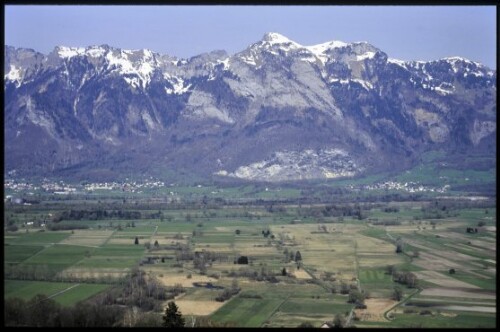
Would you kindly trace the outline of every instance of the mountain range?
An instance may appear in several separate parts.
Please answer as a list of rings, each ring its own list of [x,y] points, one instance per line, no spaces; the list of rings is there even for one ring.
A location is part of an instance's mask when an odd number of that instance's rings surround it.
[[[425,62],[394,59],[368,42],[347,43],[336,41],[310,46],[301,45],[277,33],[266,33],[262,39],[233,56],[219,50],[186,59],[156,53],[149,50],[124,50],[106,45],[83,47],[56,47],[48,56],[27,48],[4,47],[4,106],[5,172],[25,176],[69,176],[84,179],[112,179],[128,174],[142,174],[174,179],[181,174],[208,179],[233,179],[270,182],[350,177],[390,170],[403,170],[415,165],[425,151],[440,150],[450,155],[496,154],[496,71],[476,62],[460,57],[451,57]]]

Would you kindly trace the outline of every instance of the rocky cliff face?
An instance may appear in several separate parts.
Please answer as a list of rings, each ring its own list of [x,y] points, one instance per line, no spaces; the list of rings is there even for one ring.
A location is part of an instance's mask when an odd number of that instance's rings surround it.
[[[269,33],[261,40],[232,56],[223,51],[216,51],[187,59],[181,59],[144,50],[122,50],[105,45],[82,48],[56,47],[52,53],[44,55],[33,50],[5,47],[4,87],[5,105],[5,170],[25,175],[85,174],[88,178],[102,171],[111,177],[126,173],[175,174],[178,170],[209,176],[271,181],[343,177],[389,169],[409,167],[426,150],[441,148],[451,153],[474,151],[496,152],[496,72],[478,63],[456,57],[427,62],[407,62],[390,58],[382,51],[367,43],[347,43],[335,41],[313,46],[303,46],[276,33]]]

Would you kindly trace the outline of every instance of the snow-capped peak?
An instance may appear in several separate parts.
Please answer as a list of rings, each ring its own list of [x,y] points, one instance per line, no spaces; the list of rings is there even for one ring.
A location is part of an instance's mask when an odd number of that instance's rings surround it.
[[[278,33],[272,32],[271,32],[264,34],[263,41],[269,42],[271,45],[282,44],[287,44],[289,43],[297,47],[301,47],[301,45],[297,43]]]
[[[81,47],[73,47],[59,46],[58,48],[57,46],[57,51],[60,57],[63,58],[69,58],[80,55],[84,54],[85,50],[85,48]]]
[[[473,62],[465,58],[457,56],[452,56],[450,57],[445,57],[441,59],[446,61],[453,62],[460,61],[464,62],[471,63]]]
[[[388,63],[392,63],[400,66],[404,68],[406,68],[406,63],[405,61],[393,58],[388,58],[387,61]]]
[[[316,56],[323,64],[327,62],[328,60],[328,56],[326,55],[327,51],[331,50],[331,49],[344,47],[348,45],[347,43],[340,41],[332,41],[324,43],[315,45],[307,46],[303,47],[305,48]]]
[[[82,56],[101,57],[106,53],[109,48],[107,45],[99,46],[93,45],[95,46],[88,46],[87,48],[81,47],[74,47],[60,46],[56,47],[57,54],[62,58],[67,59],[77,56]]]
[[[323,54],[327,51],[331,49],[344,47],[348,45],[347,43],[340,41],[330,41],[328,42],[316,45],[309,46],[305,46],[305,48],[317,55]]]

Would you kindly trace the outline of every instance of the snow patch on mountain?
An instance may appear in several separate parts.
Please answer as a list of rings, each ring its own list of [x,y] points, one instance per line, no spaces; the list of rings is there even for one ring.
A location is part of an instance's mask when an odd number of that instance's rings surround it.
[[[137,77],[124,77],[124,80],[132,86],[136,88],[140,86],[144,89],[151,81],[151,76],[157,66],[154,60],[152,52],[148,50],[142,50],[144,56],[139,60],[133,61],[129,58],[133,57],[136,52],[128,50],[122,50],[118,52],[108,52],[105,57],[107,60],[110,67],[116,67],[119,73],[123,75],[136,75]]]
[[[370,51],[363,54],[359,55],[356,56],[357,61],[362,61],[368,59],[373,59],[376,53]]]
[[[165,88],[165,92],[168,94],[177,94],[179,95],[188,92],[190,87],[192,86],[191,84],[185,85],[184,79],[176,77],[171,78],[169,77],[170,78],[169,82],[173,85],[173,89],[167,88]]]
[[[61,46],[59,47],[58,48],[58,53],[61,58],[71,58],[76,56],[83,55],[85,52],[85,48],[81,47],[71,47]]]
[[[10,70],[9,71],[4,77],[6,80],[15,81],[16,83],[16,87],[18,87],[21,85],[22,81],[21,69],[16,67],[16,66],[11,64],[10,66]]]
[[[325,43],[314,45],[309,46],[305,46],[305,48],[317,55],[322,55],[326,52],[332,49],[336,48],[340,48],[348,46],[348,43],[347,43],[340,41],[330,41]]]
[[[303,47],[299,44],[278,33],[273,32],[269,32],[271,33],[267,33],[262,40],[270,44],[271,46],[278,45],[282,48],[286,50]]]
[[[389,63],[395,64],[400,66],[406,69],[406,62],[402,60],[392,58],[388,58],[387,61]]]

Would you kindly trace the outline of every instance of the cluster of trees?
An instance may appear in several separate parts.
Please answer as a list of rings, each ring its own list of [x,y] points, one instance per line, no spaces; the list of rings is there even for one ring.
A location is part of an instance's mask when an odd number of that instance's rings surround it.
[[[167,304],[163,318],[162,316],[163,322],[162,326],[164,327],[171,328],[175,328],[184,327],[185,325],[185,320],[182,315],[179,311],[177,305],[172,301]]]
[[[246,256],[241,256],[236,260],[235,260],[234,264],[248,264],[249,262],[248,257]]]
[[[355,284],[347,284],[347,283],[343,281],[340,283],[339,290],[340,294],[346,295],[351,293],[350,292],[353,290],[357,290],[357,285]],[[337,289],[337,288],[334,288],[336,293]]]
[[[286,208],[280,205],[277,205],[271,204],[267,206],[266,207],[266,211],[270,213],[286,214],[287,212]]]
[[[91,327],[165,327],[169,328],[194,327],[228,327],[235,326],[235,323],[217,323],[206,317],[192,317],[190,323],[186,321],[175,302],[169,301],[162,316],[151,312],[137,312],[121,305],[110,305],[103,302],[103,298],[90,301],[80,302],[73,306],[63,307],[54,300],[39,294],[28,301],[18,298],[8,298],[4,300],[4,326],[9,327],[80,327],[84,328]]]
[[[287,263],[291,261],[296,261],[294,262],[298,263],[302,262],[302,256],[300,252],[301,251],[296,251],[295,253],[287,248],[286,247],[283,251],[284,258],[284,262]]]
[[[270,229],[265,229],[267,230],[262,230],[262,233],[265,238],[271,237],[269,238],[273,239],[276,237],[271,233]]]
[[[366,305],[364,304],[365,298],[366,297],[365,294],[356,289],[351,289],[349,292],[348,303],[354,303],[356,307],[357,308],[362,309],[366,308]]]
[[[175,246],[175,257],[177,262],[189,261],[193,261],[194,268],[199,269],[202,274],[206,273],[207,267],[212,265],[216,261],[220,262],[225,263],[229,262],[229,255],[225,253],[216,252],[203,249],[202,251],[193,252],[189,245],[185,244],[177,243]],[[247,258],[247,263],[238,263],[241,264],[248,264],[248,258],[245,256],[241,256]],[[240,257],[239,259],[245,259]]]
[[[404,242],[402,238],[398,238],[396,241],[396,253],[402,253],[404,249]]]
[[[246,267],[242,267],[237,270],[232,269],[228,274],[229,277],[244,277],[248,278],[252,280],[261,281],[267,281],[272,283],[276,283],[280,281],[276,277],[282,274],[282,270],[275,270],[263,264],[260,268]]]
[[[207,266],[211,266],[213,262],[217,261],[222,262],[229,262],[229,257],[227,254],[208,251],[203,249],[201,252],[194,252],[193,262],[194,268],[199,269],[201,274],[205,274],[206,272]]]
[[[109,211],[104,209],[86,210],[67,210],[58,212],[52,217],[52,221],[56,223],[65,220],[92,220],[115,219],[141,219],[142,216],[140,211],[120,210],[111,210]]]
[[[9,225],[8,225],[6,229],[7,229],[7,231],[11,232],[15,232],[19,229],[17,225],[13,224]]]
[[[337,313],[334,318],[333,321],[333,327],[337,328],[341,328],[345,327],[345,326],[347,322],[345,315],[338,313]]]
[[[86,270],[88,276],[82,276],[77,273],[68,272],[64,274],[58,273],[52,269],[46,264],[6,264],[4,268],[4,275],[6,279],[23,280],[51,281],[64,282],[95,283],[117,284],[121,282],[123,278],[118,278],[108,274],[103,275],[91,268]]]
[[[367,205],[362,206],[357,203],[353,205],[349,204],[345,204],[341,205],[332,204],[322,207],[318,207],[300,208],[297,212],[299,216],[308,217],[312,217],[320,220],[324,217],[344,217],[349,216],[354,217],[360,220],[367,218],[367,210],[371,209],[371,207]]]
[[[478,229],[473,227],[467,227],[466,230],[467,233],[477,233],[478,231]]]
[[[4,300],[4,326],[9,327],[132,327],[167,327],[176,328],[186,326],[185,319],[180,312],[175,302],[169,302],[161,318],[156,314],[140,312],[134,315],[134,318],[126,316],[130,311],[126,307],[115,305],[108,305],[94,301],[90,301],[80,302],[73,306],[69,307],[63,307],[54,300],[46,297],[47,296],[39,294],[28,301],[18,298],[8,298]],[[200,327],[207,326],[216,326],[212,321],[203,319],[198,322],[196,326]]]
[[[164,315],[162,317],[162,321],[159,325],[158,323],[148,325],[150,327],[160,327],[174,328],[189,327],[194,328],[203,327],[207,327],[211,328],[216,327],[235,327],[237,323],[233,322],[221,322],[223,323],[216,322],[207,317],[203,316],[198,317],[192,316],[187,320],[183,317],[177,305],[172,301],[167,304]],[[137,324],[134,326],[147,326],[141,324]]]
[[[401,301],[403,297],[404,293],[403,294],[403,289],[399,286],[395,286],[393,291],[392,298],[397,301]]]
[[[400,225],[402,224],[401,221],[397,220],[384,220],[380,221],[376,220],[378,221],[372,221],[371,223],[374,225],[392,226]]]
[[[459,215],[458,208],[461,208],[455,203],[451,202],[447,202],[436,200],[436,201],[429,203],[421,207],[422,216],[415,216],[415,219],[441,219],[451,217],[455,217]]]
[[[393,265],[388,265],[386,268],[386,273],[392,276],[393,281],[395,281],[402,284],[406,284],[409,288],[413,288],[417,287],[417,276],[411,272],[402,272],[398,271],[396,267]]]
[[[161,305],[163,301],[173,298],[184,291],[180,284],[167,289],[155,278],[151,276],[147,276],[145,272],[136,268],[131,273],[130,277],[126,279],[121,294],[114,299],[113,303],[130,306],[135,306],[145,311],[156,311],[161,310]]]
[[[65,224],[51,223],[47,223],[47,228],[52,231],[67,230],[84,229],[88,229],[89,227],[89,225],[83,224]]]
[[[409,288],[413,288],[417,287],[417,277],[414,273],[410,272],[397,272],[397,271],[393,273],[393,280],[399,283],[407,285]]]
[[[18,298],[8,298],[4,300],[4,322],[5,326],[53,327],[85,327],[120,326],[123,320],[124,308],[116,305],[105,305],[101,303],[91,302],[81,302],[71,307],[63,307],[54,300],[44,295],[38,294],[28,301]]]
[[[11,279],[26,280],[38,280],[43,281],[52,280],[56,273],[52,270],[51,270],[47,264],[34,264],[18,265],[4,264],[4,274],[5,278]]]
[[[229,299],[233,296],[239,293],[241,289],[239,287],[238,283],[236,279],[233,279],[232,283],[231,288],[226,288],[214,299],[219,302],[223,302]]]

